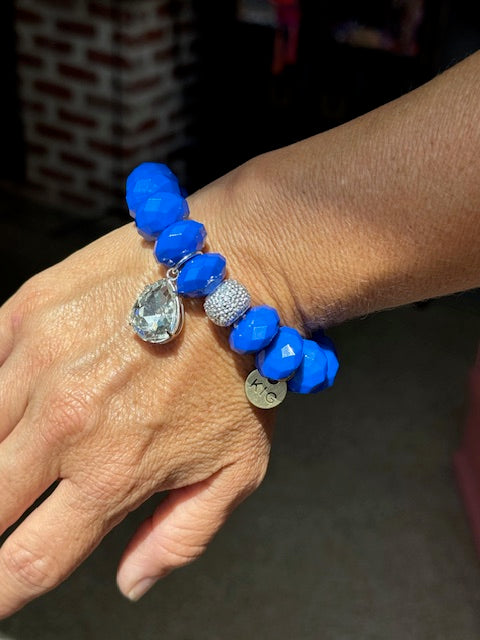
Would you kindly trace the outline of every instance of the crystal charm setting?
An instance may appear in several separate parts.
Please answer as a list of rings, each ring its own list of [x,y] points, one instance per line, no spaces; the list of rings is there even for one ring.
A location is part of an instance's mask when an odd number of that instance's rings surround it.
[[[146,342],[158,344],[169,342],[181,332],[183,325],[184,311],[182,302],[177,293],[175,281],[169,278],[165,278],[147,286],[140,295],[134,305],[130,315],[130,324],[139,337]]]

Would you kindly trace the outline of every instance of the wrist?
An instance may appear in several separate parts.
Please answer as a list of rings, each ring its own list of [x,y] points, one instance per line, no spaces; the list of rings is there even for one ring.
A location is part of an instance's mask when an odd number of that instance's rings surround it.
[[[262,175],[261,156],[243,165],[197,192],[188,198],[191,217],[203,223],[208,232],[207,247],[209,251],[217,251],[226,257],[228,277],[236,279],[246,286],[252,298],[252,305],[265,304],[278,309],[282,324],[297,328],[300,332],[305,333],[306,325],[297,297],[299,292],[292,286],[293,270],[289,263],[292,256],[284,247],[289,230],[279,233],[278,227],[283,218],[280,212],[280,204],[274,194],[270,192],[269,186]]]
[[[218,250],[226,256],[230,276],[239,279],[247,286],[256,304],[268,304],[278,309],[283,323],[296,328],[304,334],[319,327],[325,327],[356,314],[356,296],[358,291],[353,275],[346,272],[350,256],[336,246],[342,243],[343,233],[337,211],[322,201],[322,185],[336,181],[330,166],[325,167],[324,175],[319,175],[320,167],[314,156],[313,143],[303,147],[299,144],[258,156],[195,194],[189,200],[193,218],[203,221],[209,232],[208,241],[210,250]],[[322,144],[321,140],[315,140],[315,145]]]

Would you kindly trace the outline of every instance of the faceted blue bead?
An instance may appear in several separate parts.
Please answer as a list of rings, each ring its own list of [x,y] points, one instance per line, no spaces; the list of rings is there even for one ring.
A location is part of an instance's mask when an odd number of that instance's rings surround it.
[[[335,380],[339,367],[339,362],[333,341],[324,334],[314,334],[315,341],[324,351],[327,361],[327,374],[325,383],[323,388],[327,388],[332,386]]]
[[[155,163],[143,163],[133,170],[127,179],[126,190],[126,197],[128,206],[131,213],[135,218],[138,209],[150,195],[154,194],[160,191],[172,193],[180,194],[180,188],[176,177],[166,165]]]
[[[276,335],[279,327],[279,316],[277,310],[267,305],[252,307],[232,330],[229,337],[230,346],[234,352],[243,354],[248,353],[255,353],[266,347]]]
[[[280,380],[289,377],[300,365],[302,361],[303,349],[303,339],[297,330],[289,327],[280,327],[276,335],[270,344],[256,355],[256,366],[262,376],[276,380]]]
[[[206,231],[204,225],[194,220],[183,220],[173,224],[168,227],[161,233],[156,242],[154,252],[156,257],[159,262],[168,266],[173,266],[186,256],[202,249],[204,245],[206,236]]]
[[[138,208],[135,220],[138,232],[147,240],[151,241],[157,238],[163,230],[172,224],[187,217],[189,213],[188,205],[186,200],[178,194],[163,192],[157,192],[144,201],[144,203]]]
[[[147,162],[143,162],[136,167],[128,176],[126,185],[128,190],[131,190],[138,179],[142,179],[149,176],[160,174],[174,181],[178,182],[174,173],[169,169],[167,165],[161,163]]]
[[[208,253],[195,256],[186,262],[181,269],[177,282],[178,292],[182,295],[189,297],[201,297],[212,293],[224,278],[226,269],[226,261],[224,257],[217,253]]]
[[[293,377],[287,383],[289,391],[305,394],[317,392],[324,388],[327,380],[327,359],[326,352],[315,342],[311,340],[304,340],[303,358],[300,366]]]

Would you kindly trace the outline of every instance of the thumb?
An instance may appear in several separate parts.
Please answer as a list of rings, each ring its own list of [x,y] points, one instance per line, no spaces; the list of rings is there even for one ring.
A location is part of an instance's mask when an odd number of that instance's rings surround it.
[[[222,469],[208,479],[192,485],[171,491],[167,498],[157,508],[152,516],[142,524],[128,545],[120,562],[117,578],[118,587],[125,596],[134,601],[138,600],[154,585],[157,580],[167,575],[170,571],[190,563],[201,555],[209,542],[221,527],[233,509],[259,485],[263,476],[252,482],[245,481],[245,474],[240,471],[238,463]]]

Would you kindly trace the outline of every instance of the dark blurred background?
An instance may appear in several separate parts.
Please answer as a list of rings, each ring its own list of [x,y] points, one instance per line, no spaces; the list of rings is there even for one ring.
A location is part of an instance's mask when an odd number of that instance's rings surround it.
[[[342,355],[343,370],[335,389],[319,398],[289,398],[280,416],[270,472],[264,485],[231,520],[203,560],[171,577],[137,607],[129,607],[114,590],[113,574],[122,546],[156,498],[130,516],[64,586],[0,625],[0,640],[116,638],[220,639],[405,640],[477,640],[480,636],[480,570],[454,481],[451,462],[465,416],[465,380],[478,343],[480,308],[478,293],[474,292],[349,323],[333,331]],[[3,85],[0,169],[0,300],[11,294],[26,278],[129,219],[123,196],[125,176],[141,161],[167,162],[192,191],[255,155],[331,128],[415,88],[480,47],[480,22],[477,4],[463,0],[274,0],[184,0],[3,0],[0,39]]]

